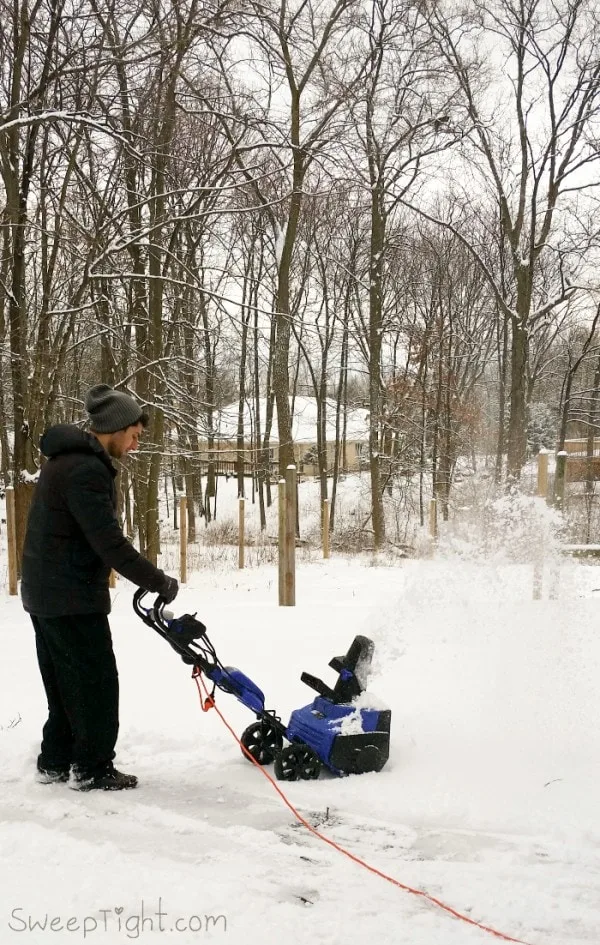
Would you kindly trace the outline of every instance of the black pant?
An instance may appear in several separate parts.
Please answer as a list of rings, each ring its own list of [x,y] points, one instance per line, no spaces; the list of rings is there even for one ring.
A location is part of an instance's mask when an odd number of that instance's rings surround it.
[[[85,775],[93,775],[113,760],[119,725],[118,718],[119,684],[108,619],[102,614],[53,617],[32,616],[36,639],[37,657],[48,701],[49,717],[43,729],[43,738],[38,763],[41,768],[68,768],[72,763]]]

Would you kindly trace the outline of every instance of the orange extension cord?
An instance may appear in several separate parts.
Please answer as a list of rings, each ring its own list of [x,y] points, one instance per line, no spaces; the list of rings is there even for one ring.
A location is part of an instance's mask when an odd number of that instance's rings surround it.
[[[512,937],[493,928],[478,922],[461,913],[423,890],[414,888],[399,881],[369,864],[320,832],[307,821],[291,803],[274,779],[264,767],[259,764],[241,742],[237,735],[216,704],[214,697],[209,694],[200,670],[195,666],[192,675],[196,682],[202,710],[207,711],[214,707],[218,715],[244,753],[270,783],[297,820],[313,834],[321,840],[351,860],[390,883],[406,892],[422,898],[448,913],[455,918],[480,929],[504,941],[514,943],[518,945],[531,945],[523,940]],[[201,686],[204,690],[206,698],[203,698]]]

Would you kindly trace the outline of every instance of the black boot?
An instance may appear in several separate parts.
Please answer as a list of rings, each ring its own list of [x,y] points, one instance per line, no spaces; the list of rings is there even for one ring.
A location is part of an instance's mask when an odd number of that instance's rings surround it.
[[[136,776],[124,774],[119,771],[110,763],[98,772],[87,772],[77,768],[73,767],[73,780],[70,786],[74,789],[82,791],[98,790],[113,791],[137,788],[138,780]]]

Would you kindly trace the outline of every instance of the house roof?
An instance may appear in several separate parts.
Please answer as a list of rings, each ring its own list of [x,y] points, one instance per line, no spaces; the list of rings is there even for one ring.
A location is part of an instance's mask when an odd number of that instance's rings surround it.
[[[290,399],[290,405],[293,409],[292,426],[292,436],[295,443],[317,443],[317,402],[315,398],[297,396],[294,400]],[[363,408],[348,408],[346,422],[346,440],[364,442],[368,441],[369,412]],[[233,403],[224,408],[215,415],[214,422],[215,435],[218,439],[233,440],[237,437],[238,403]],[[245,437],[248,438],[255,433],[256,402],[247,400],[244,405],[243,421]],[[326,421],[327,441],[335,441],[336,419],[336,402],[331,399],[326,399]],[[261,437],[264,433],[267,399],[262,397],[259,401]],[[273,408],[273,420],[270,439],[273,444],[278,443],[277,409],[274,403]]]

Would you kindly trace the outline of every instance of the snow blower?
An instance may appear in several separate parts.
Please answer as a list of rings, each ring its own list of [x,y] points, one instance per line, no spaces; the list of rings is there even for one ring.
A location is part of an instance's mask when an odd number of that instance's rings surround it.
[[[147,592],[140,588],[134,595],[133,604],[136,614],[168,642],[184,661],[213,683],[213,695],[216,689],[233,695],[256,716],[257,721],[245,729],[240,740],[247,752],[262,766],[274,762],[275,775],[279,780],[317,779],[323,766],[338,775],[379,772],[388,760],[391,717],[391,710],[372,705],[374,700],[366,695],[365,688],[374,650],[374,643],[365,636],[357,635],[345,655],[331,659],[329,665],[339,676],[332,689],[320,679],[306,672],[301,673],[301,680],[318,693],[313,702],[293,711],[286,727],[274,711],[265,708],[265,696],[259,687],[238,669],[221,663],[202,623],[189,613],[176,617],[165,609],[165,601],[159,596],[150,608],[140,603]]]

